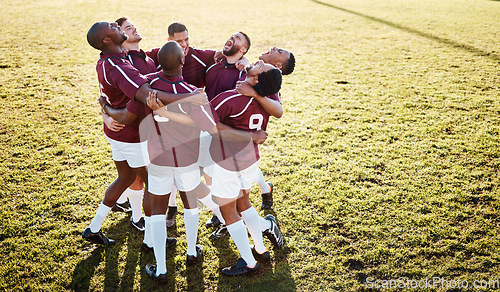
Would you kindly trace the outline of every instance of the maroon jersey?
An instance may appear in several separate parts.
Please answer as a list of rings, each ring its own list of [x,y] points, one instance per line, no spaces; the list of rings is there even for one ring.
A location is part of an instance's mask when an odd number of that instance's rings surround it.
[[[146,55],[153,60],[156,66],[156,71],[160,71],[161,69],[161,65],[159,64],[158,57],[158,53],[161,48],[155,48],[150,51],[148,51],[147,50]]]
[[[269,120],[269,115],[259,103],[252,97],[241,95],[234,90],[230,90],[219,94],[211,101],[212,106],[219,117],[220,122],[238,130],[249,131],[265,130]],[[258,145],[252,142],[225,141],[214,135],[210,148],[210,152],[213,160],[222,167],[228,170],[233,171],[244,170],[259,160],[259,156]]]
[[[236,68],[234,64],[228,64],[225,55],[222,60],[218,63],[214,64],[207,69],[206,74],[206,87],[205,91],[208,97],[209,102],[216,96],[220,93],[225,91],[234,89],[237,81],[246,76],[246,72],[240,71]]]
[[[216,62],[214,60],[215,50],[203,50],[191,47],[189,47],[188,53],[185,59],[185,62],[182,69],[182,74],[184,81],[199,88],[205,87],[206,73],[207,68]],[[158,52],[161,48],[157,48],[152,50],[147,53],[151,58],[158,66],[157,68],[161,70],[161,65],[159,65],[158,58]]]
[[[148,81],[147,80],[125,57],[125,53],[113,53],[109,54],[101,54],[96,67],[100,89],[101,96],[106,100],[111,107],[116,108],[125,108],[136,115],[140,115],[144,110],[142,105],[134,100],[135,94],[140,86]],[[126,126],[119,132],[112,132],[104,123],[104,130],[106,135],[112,139],[123,142],[136,143],[140,141],[138,132],[139,126],[139,121],[137,120]]]
[[[148,136],[148,151],[150,160],[153,164],[162,166],[181,167],[192,165],[198,161],[199,153],[199,143],[200,131],[206,131],[215,127],[218,121],[218,117],[213,115],[210,105],[196,106],[190,103],[176,103],[167,106],[169,111],[186,114],[190,116],[196,126],[188,126],[163,118],[156,118],[149,113],[147,117],[150,130]],[[150,82],[151,87],[160,90],[177,94],[180,93],[189,93],[195,91],[196,87],[183,81],[183,77],[168,77],[161,72],[147,75]],[[151,109],[146,107],[147,112],[152,113]]]
[[[151,73],[157,72],[157,65],[153,59],[149,56],[142,50],[136,51],[138,50],[130,50],[127,54],[127,58],[134,67],[138,69],[141,74],[145,75]]]
[[[182,70],[182,74],[185,81],[199,88],[205,87],[206,75],[206,71],[211,65],[215,63],[214,56],[216,51],[212,50],[202,50],[190,47],[183,66]]]

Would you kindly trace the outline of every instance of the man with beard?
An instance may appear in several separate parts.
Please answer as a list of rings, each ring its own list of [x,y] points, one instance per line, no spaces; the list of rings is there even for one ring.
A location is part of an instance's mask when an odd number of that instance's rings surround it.
[[[123,42],[127,39],[127,35],[121,32],[117,23],[97,22],[89,30],[87,34],[88,43],[94,48],[101,52],[96,68],[100,87],[102,106],[101,110],[111,116],[118,122],[126,126],[118,132],[112,131],[104,124],[104,131],[112,149],[112,154],[119,177],[107,188],[104,198],[88,228],[83,232],[82,237],[87,240],[98,244],[109,245],[114,244],[114,240],[107,238],[101,231],[101,226],[105,218],[122,193],[133,183],[138,174],[147,186],[147,172],[145,167],[146,163],[143,153],[144,144],[140,142],[138,130],[139,126],[137,117],[143,113],[144,109],[141,103],[146,104],[148,94],[153,92],[146,79],[126,58],[122,46]],[[206,103],[206,95],[199,91],[188,94],[176,95],[158,91],[158,98],[162,103],[167,104],[178,101],[201,105]],[[146,189],[144,193],[144,211],[147,216],[151,214],[151,207],[149,194]],[[126,111],[120,110],[126,107]]]
[[[281,96],[279,92],[269,97],[262,97],[242,78],[236,84],[236,89],[239,94],[253,97],[264,108],[268,114],[277,118],[281,117],[283,113],[283,109],[281,103]],[[295,64],[295,59],[293,54],[286,50],[274,47],[273,47],[259,56],[259,59],[266,63],[274,66],[278,69],[282,71],[282,75],[287,75],[293,72]],[[261,209],[263,210],[271,208],[273,204],[273,199],[272,195],[274,186],[266,181],[262,172],[259,167],[255,180],[261,191],[262,202]],[[220,223],[217,217],[215,215],[207,222],[207,226],[213,226],[217,228],[214,231],[210,236],[211,239],[218,239],[228,234],[227,233],[226,225]]]
[[[218,94],[224,91],[234,89],[237,81],[245,77],[246,72],[238,70],[235,64],[248,52],[251,44],[249,37],[244,32],[238,32],[234,34],[227,40],[223,49],[223,57],[221,61],[209,67],[206,72],[206,87],[205,91],[210,102],[217,94]]]

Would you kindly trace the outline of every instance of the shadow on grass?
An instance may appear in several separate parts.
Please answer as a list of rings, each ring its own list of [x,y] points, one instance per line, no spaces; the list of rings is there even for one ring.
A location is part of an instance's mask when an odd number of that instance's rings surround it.
[[[260,267],[259,271],[255,274],[250,276],[234,277],[228,277],[223,275],[220,271],[225,267],[235,264],[240,255],[236,249],[231,248],[229,241],[232,240],[229,235],[213,242],[214,247],[216,247],[219,260],[218,277],[218,291],[296,291],[296,285],[291,275],[291,269],[288,260],[288,255],[290,251],[286,246],[286,239],[285,246],[281,249],[270,249],[271,255],[271,262],[264,264],[259,263]],[[265,211],[266,214],[272,214],[276,217],[275,213],[271,208]],[[271,247],[272,245],[264,236],[264,242],[267,247]]]
[[[142,249],[143,238],[144,234],[130,227],[129,216],[125,216],[124,218],[108,228],[105,233],[111,238],[116,239],[116,245],[108,247],[98,246],[88,242],[88,244],[95,247],[91,254],[77,264],[73,272],[72,281],[69,288],[74,291],[92,291],[91,282],[99,266],[104,262],[104,268],[101,270],[104,275],[104,282],[101,289],[105,291],[133,291],[137,273],[139,274],[139,285],[141,291],[149,291],[161,289],[163,288],[147,276],[145,270],[146,263],[155,263],[154,253],[150,250]],[[169,270],[175,270],[175,264],[174,259],[176,251],[175,246],[167,250],[167,266]],[[120,276],[118,270],[120,255],[120,250],[123,248],[126,243],[127,254],[125,260],[124,273]],[[165,287],[175,287],[175,273],[169,273],[168,281]],[[173,236],[170,232],[169,236]]]
[[[97,245],[90,255],[85,259],[79,262],[74,269],[72,281],[69,288],[74,291],[91,291],[91,280],[95,273],[97,268],[103,260],[105,263],[105,268],[103,269],[104,275],[104,291],[117,290],[119,285],[117,270],[119,253],[121,247],[120,242],[124,242],[125,238],[116,237],[117,232],[120,228],[121,222],[118,223],[110,227],[107,233],[112,239],[116,238],[117,242],[114,246],[106,247]],[[120,221],[128,220],[128,218]],[[93,245],[95,244],[89,243],[89,244]]]
[[[344,8],[320,1],[315,0],[311,0],[312,2],[349,13],[366,18],[370,20],[378,22],[401,30],[418,35],[437,42],[448,45],[452,47],[468,51],[477,55],[485,57],[492,59],[496,61],[500,61],[500,56],[474,47],[472,46],[456,42],[452,40],[442,37],[427,33],[408,27],[386,20],[368,15]],[[496,1],[500,1],[500,0],[493,0]]]

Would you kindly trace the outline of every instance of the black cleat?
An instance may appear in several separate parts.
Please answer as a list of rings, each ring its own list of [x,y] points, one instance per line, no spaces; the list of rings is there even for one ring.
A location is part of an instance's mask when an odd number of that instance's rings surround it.
[[[262,202],[261,209],[263,210],[271,208],[273,204],[273,199],[272,195],[273,191],[273,185],[272,183],[268,183],[268,184],[270,187],[270,191],[267,193],[261,194],[262,198]]]
[[[132,211],[131,205],[130,204],[128,200],[123,203],[115,203],[111,210],[114,211],[116,211],[128,213]]]
[[[255,246],[252,246],[251,250],[254,257],[257,261],[264,264],[270,261],[270,253],[269,251],[263,252],[265,253],[260,254],[255,250]]]
[[[169,228],[175,225],[176,221],[177,207],[175,206],[169,206],[168,209],[166,219],[166,227]]]
[[[190,266],[193,265],[194,265],[202,261],[203,255],[203,247],[199,244],[197,244],[195,250],[196,248],[196,256],[188,255],[187,254],[186,261],[186,265]]]
[[[265,220],[269,220],[271,223],[271,227],[263,232],[264,235],[272,242],[274,246],[278,249],[282,248],[283,244],[283,237],[277,225],[275,217],[273,215],[269,214],[264,217]]]
[[[228,235],[228,231],[226,225],[224,224],[219,224],[217,228],[209,237],[209,239],[216,240],[221,238],[227,235]]]
[[[165,284],[167,281],[167,273],[156,275],[156,265],[150,264],[146,264],[145,268],[146,272],[151,278],[155,280],[159,283],[161,284]]]
[[[132,218],[131,219],[130,221],[132,226],[138,230],[142,232],[144,232],[145,228],[145,221],[144,217],[141,217],[138,222],[134,222]]]
[[[106,246],[109,246],[115,244],[115,241],[106,237],[100,230],[96,233],[92,233],[89,227],[83,232],[82,236],[85,240],[98,244]]]
[[[207,221],[205,225],[206,225],[207,228],[213,227],[215,228],[221,224],[220,220],[219,219],[216,215],[213,215],[212,218]]]
[[[257,261],[254,268],[249,268],[246,263],[244,259],[240,258],[239,258],[236,264],[232,266],[228,267],[222,269],[221,273],[227,276],[234,276],[249,275],[255,273],[259,268],[259,264]]]
[[[167,237],[166,242],[166,247],[167,249],[172,247],[176,245],[177,241],[177,239],[173,237]],[[143,242],[141,248],[146,251],[150,251],[153,252],[153,247],[149,247],[146,243]]]

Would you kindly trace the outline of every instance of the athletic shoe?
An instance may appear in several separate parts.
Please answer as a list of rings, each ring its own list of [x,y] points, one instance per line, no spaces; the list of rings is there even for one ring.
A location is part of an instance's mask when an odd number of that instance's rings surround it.
[[[130,204],[128,200],[123,203],[114,203],[116,204],[112,207],[112,211],[118,211],[128,213],[132,211],[131,205]]]
[[[216,215],[214,215],[205,223],[207,224],[205,224],[207,228],[215,227],[213,228],[215,228],[221,224],[220,220],[219,219]]]
[[[259,268],[259,264],[257,261],[254,268],[248,268],[247,264],[243,258],[239,258],[236,264],[232,266],[228,267],[222,269],[222,274],[229,276],[234,276],[249,275],[255,273]]]
[[[261,209],[263,210],[271,208],[273,204],[273,199],[272,195],[273,191],[273,185],[272,183],[268,183],[268,184],[270,187],[270,191],[267,193],[261,194],[262,198],[262,202]]]
[[[203,247],[199,244],[197,244],[195,250],[196,248],[196,256],[191,255],[187,255],[186,260],[186,265],[190,266],[193,265],[194,265],[201,261],[203,257]]]
[[[266,263],[270,261],[270,253],[269,251],[263,252],[265,253],[260,254],[255,250],[255,246],[253,246],[251,247],[252,253],[253,255],[256,260],[261,263]]]
[[[132,218],[131,218],[130,222],[133,227],[142,232],[144,232],[145,228],[145,221],[144,217],[141,217],[138,222],[134,222]]]
[[[167,237],[166,243],[166,247],[167,249],[177,244],[177,239],[172,237]],[[149,247],[146,243],[143,242],[141,248],[146,251],[150,251],[153,252],[153,247]]]
[[[175,206],[171,207],[170,205],[168,208],[166,219],[166,227],[169,228],[175,225],[176,221],[177,207]]]
[[[229,234],[227,228],[225,224],[220,224],[216,227],[218,228],[209,236],[209,239],[216,240],[221,238]]]
[[[115,244],[115,241],[106,237],[100,230],[96,233],[92,233],[89,227],[83,232],[82,236],[85,240],[98,244],[106,246],[109,246]]]
[[[265,220],[269,220],[271,223],[271,227],[263,232],[264,235],[272,242],[274,246],[278,249],[282,248],[283,244],[283,237],[277,225],[275,217],[273,215],[269,214],[264,217]]]
[[[156,275],[156,265],[150,264],[146,264],[145,268],[146,272],[151,278],[155,280],[159,283],[161,284],[165,284],[167,281],[167,273]]]

